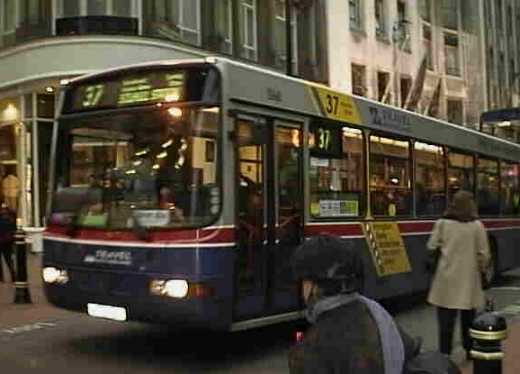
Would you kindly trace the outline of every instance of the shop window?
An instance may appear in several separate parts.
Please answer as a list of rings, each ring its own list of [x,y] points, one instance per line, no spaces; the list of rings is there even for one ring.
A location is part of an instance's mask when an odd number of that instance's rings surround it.
[[[477,191],[476,198],[480,215],[494,215],[499,214],[500,208],[499,183],[498,161],[483,158],[479,158],[477,166]]]
[[[200,45],[200,0],[145,0],[143,3],[143,19],[145,26],[145,33],[154,36],[177,41],[181,41],[195,45]]]
[[[472,155],[464,154],[451,151],[448,154],[448,200],[450,200],[457,191],[463,190],[474,193],[474,159]]]
[[[370,136],[370,186],[371,208],[373,216],[403,216],[410,215],[411,211],[411,200],[412,194],[411,190],[409,142],[392,138],[376,136]]]
[[[366,96],[367,92],[366,85],[366,70],[365,66],[354,64],[352,64],[352,90],[353,94],[361,96]]]
[[[0,129],[0,162],[16,162],[16,150],[15,133],[14,126],[2,126]]]
[[[459,52],[459,38],[457,34],[445,33],[444,36],[444,40],[446,60],[445,67],[447,75],[457,76],[461,75],[460,61]]]
[[[501,207],[502,213],[507,215],[518,214],[520,211],[520,187],[519,183],[520,169],[520,165],[506,162],[502,162],[501,165]]]
[[[415,180],[416,204],[416,214],[419,216],[432,216],[441,215],[446,206],[445,181],[445,173],[444,152],[443,147],[419,142],[415,142],[414,146],[415,150],[416,169]]]
[[[54,94],[38,94],[36,100],[37,98],[37,118],[54,118],[55,104],[55,98]]]
[[[364,189],[363,136],[361,130],[340,126],[339,124],[317,121],[312,124],[309,138],[310,158],[309,164],[311,205],[310,212],[313,217],[321,218],[358,217],[364,213]]]

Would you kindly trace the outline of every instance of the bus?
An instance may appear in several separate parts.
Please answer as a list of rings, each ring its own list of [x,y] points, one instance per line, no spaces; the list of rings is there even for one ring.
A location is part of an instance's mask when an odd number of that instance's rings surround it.
[[[520,146],[473,130],[344,93],[328,87],[223,58],[209,57],[195,60],[165,61],[122,67],[74,79],[62,87],[51,152],[50,188],[42,270],[46,296],[53,305],[119,321],[145,321],[197,329],[236,331],[302,318],[304,307],[299,294],[300,286],[291,276],[290,255],[306,238],[319,234],[335,234],[362,253],[365,266],[364,294],[379,300],[428,290],[431,276],[425,269],[426,243],[435,220],[442,215],[452,194],[461,188],[475,193],[480,214],[489,234],[493,260],[486,275],[491,281],[500,271],[520,265],[520,255],[515,246],[520,240]]]

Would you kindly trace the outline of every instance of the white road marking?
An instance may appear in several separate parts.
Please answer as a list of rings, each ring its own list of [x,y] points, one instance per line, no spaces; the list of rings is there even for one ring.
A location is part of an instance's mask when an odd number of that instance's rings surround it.
[[[0,330],[0,334],[1,333],[12,335],[16,335],[42,329],[48,328],[55,327],[57,324],[53,322],[37,322],[35,323],[29,324],[7,328]]]

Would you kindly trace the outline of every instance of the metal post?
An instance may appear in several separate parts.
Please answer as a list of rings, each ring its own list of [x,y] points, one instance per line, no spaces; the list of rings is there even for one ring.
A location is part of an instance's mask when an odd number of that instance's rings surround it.
[[[473,374],[502,374],[502,363],[504,356],[501,345],[501,341],[507,337],[507,326],[504,318],[496,313],[489,310],[482,314],[475,319],[470,330],[470,335],[473,340],[473,345],[470,354],[474,361],[473,368]]]
[[[17,263],[16,266],[15,297],[14,302],[16,304],[24,304],[31,303],[31,299],[29,291],[28,277],[27,272],[27,246],[25,240],[25,233],[19,226],[15,235],[15,244],[14,242]]]

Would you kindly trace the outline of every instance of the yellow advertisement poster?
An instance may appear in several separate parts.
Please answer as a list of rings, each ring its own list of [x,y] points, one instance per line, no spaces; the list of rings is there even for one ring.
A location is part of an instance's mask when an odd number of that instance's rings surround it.
[[[369,222],[362,225],[365,236],[378,276],[385,276],[407,272],[411,271],[410,265],[406,249],[399,230],[397,222]]]
[[[345,94],[342,94],[324,87],[318,86],[311,87],[320,106],[320,108],[324,116],[331,119],[338,120],[355,124],[361,124],[360,116],[356,105],[351,97]]]

